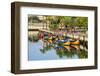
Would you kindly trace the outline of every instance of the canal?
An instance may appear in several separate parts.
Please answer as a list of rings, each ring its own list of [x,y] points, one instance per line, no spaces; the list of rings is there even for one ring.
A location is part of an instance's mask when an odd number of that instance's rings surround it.
[[[76,45],[64,45],[61,43],[59,43],[54,40],[55,41],[49,40],[47,40],[46,37],[45,38],[41,38],[36,40],[36,38],[34,41],[30,39],[28,39],[28,59],[29,61],[36,60],[50,60],[65,59],[81,59],[88,58],[88,51],[87,48],[88,50],[87,46],[83,46],[82,44]]]

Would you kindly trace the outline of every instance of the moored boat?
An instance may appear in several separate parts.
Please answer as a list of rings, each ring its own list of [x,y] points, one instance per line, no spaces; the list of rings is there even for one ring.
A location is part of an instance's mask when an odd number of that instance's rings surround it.
[[[53,43],[53,41],[52,40],[48,40],[49,43]]]
[[[70,41],[67,41],[62,44],[64,45],[70,45]]]
[[[73,45],[79,45],[80,43],[80,41],[78,40],[74,41],[70,41],[70,44]]]
[[[50,37],[49,36],[48,40],[52,40],[54,38]]]

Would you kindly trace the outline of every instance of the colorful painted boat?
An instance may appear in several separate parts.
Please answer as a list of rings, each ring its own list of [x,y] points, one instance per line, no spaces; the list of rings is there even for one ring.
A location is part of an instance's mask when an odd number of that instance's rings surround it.
[[[74,41],[70,41],[70,44],[73,45],[79,45],[80,43],[80,41],[78,40]]]
[[[66,45],[69,46],[70,45],[70,41],[66,41],[68,42],[64,42],[63,45],[66,46]]]
[[[55,38],[55,41],[59,40],[57,39],[59,38]]]
[[[50,38],[48,41],[49,43],[53,43],[53,42]]]
[[[49,36],[48,40],[52,40],[54,38],[50,37]]]

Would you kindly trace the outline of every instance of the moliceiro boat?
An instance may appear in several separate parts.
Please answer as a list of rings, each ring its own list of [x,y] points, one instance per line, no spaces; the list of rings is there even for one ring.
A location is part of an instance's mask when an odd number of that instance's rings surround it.
[[[63,45],[79,45],[80,43],[80,41],[79,40],[73,41],[69,41],[69,40],[65,42],[64,41]]]
[[[66,46],[66,45],[70,45],[70,41],[66,41],[68,42],[64,42],[63,45]]]
[[[78,40],[74,41],[71,41],[70,44],[73,45],[79,45],[80,43],[80,41]]]

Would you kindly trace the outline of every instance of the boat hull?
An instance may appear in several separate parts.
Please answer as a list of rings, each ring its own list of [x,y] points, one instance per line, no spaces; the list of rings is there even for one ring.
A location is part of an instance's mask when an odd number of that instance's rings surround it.
[[[72,45],[79,45],[80,43],[80,41],[78,39],[77,41],[71,42],[69,43]]]
[[[63,43],[63,45],[70,45],[70,44],[69,40],[68,42]]]

